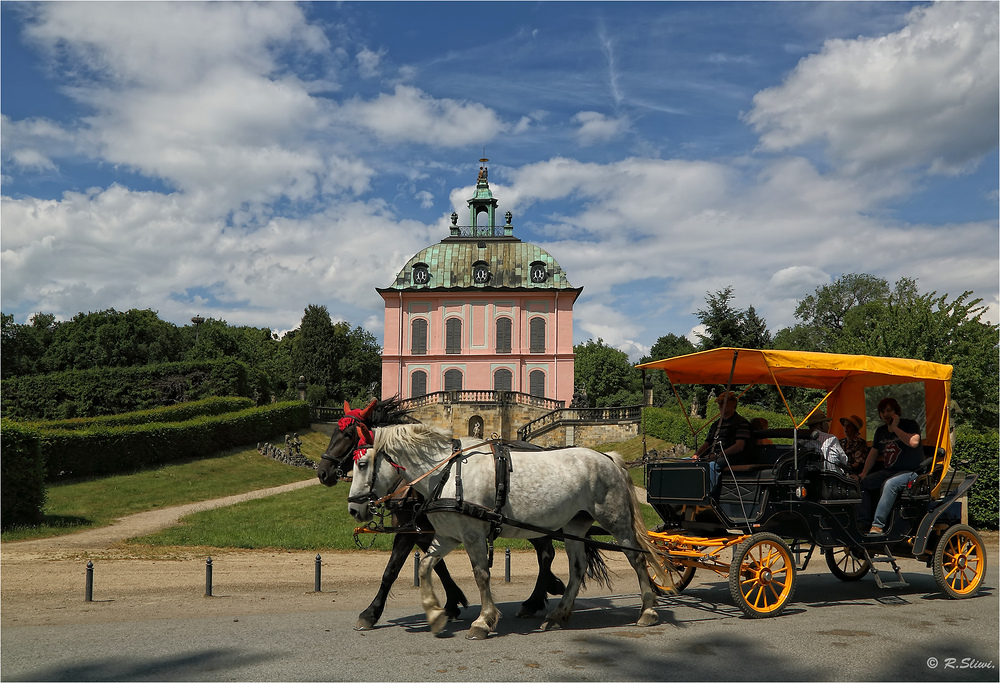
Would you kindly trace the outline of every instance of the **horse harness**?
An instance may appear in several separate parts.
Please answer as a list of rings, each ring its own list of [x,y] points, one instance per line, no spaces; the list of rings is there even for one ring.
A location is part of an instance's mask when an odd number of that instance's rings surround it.
[[[561,541],[579,541],[602,549],[616,551],[632,550],[646,552],[639,548],[625,548],[618,545],[539,526],[506,517],[502,511],[507,502],[510,484],[510,474],[513,470],[509,444],[494,437],[463,449],[458,439],[453,439],[453,452],[447,459],[435,468],[401,487],[395,487],[391,493],[380,499],[374,499],[371,493],[374,489],[374,479],[378,468],[375,462],[372,466],[372,482],[367,495],[349,498],[349,502],[363,503],[367,501],[372,505],[386,504],[390,508],[405,509],[413,514],[413,529],[397,528],[395,532],[419,532],[415,521],[422,515],[433,512],[454,512],[490,523],[490,530],[487,536],[489,566],[493,565],[493,545],[503,526],[510,526],[545,535]],[[467,458],[458,458],[463,452],[488,444],[494,459],[496,488],[493,508],[463,500],[462,464]],[[442,476],[430,493],[429,498],[421,501],[417,492],[412,488],[414,483],[436,471],[439,467],[442,472]],[[454,469],[455,498],[441,498],[441,492]],[[384,457],[394,468],[403,469],[386,454],[376,453],[376,457]],[[355,459],[372,447],[370,443],[355,451]]]

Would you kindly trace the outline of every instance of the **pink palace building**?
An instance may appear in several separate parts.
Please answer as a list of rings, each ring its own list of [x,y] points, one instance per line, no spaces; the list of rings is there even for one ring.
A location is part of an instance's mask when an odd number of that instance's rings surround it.
[[[496,225],[497,202],[488,184],[488,171],[483,158],[474,196],[468,200],[470,225],[458,226],[458,214],[452,213],[449,237],[420,251],[407,261],[390,286],[376,289],[385,301],[385,334],[382,358],[382,396],[412,399],[438,392],[508,391],[569,406],[574,393],[573,306],[583,288],[574,288],[557,262],[547,251],[513,237],[512,213],[506,212],[504,225]]]

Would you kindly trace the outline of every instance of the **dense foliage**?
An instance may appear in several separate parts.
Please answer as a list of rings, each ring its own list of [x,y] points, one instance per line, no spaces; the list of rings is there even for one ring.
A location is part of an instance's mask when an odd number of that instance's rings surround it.
[[[977,473],[977,480],[969,492],[969,516],[970,524],[977,528],[997,529],[1000,522],[997,515],[1000,508],[1000,490],[998,454],[1000,450],[1000,438],[996,432],[985,434],[972,432],[958,431],[953,454],[953,466],[957,469]]]
[[[4,420],[1,427],[0,452],[0,518],[4,529],[20,524],[30,524],[40,519],[46,498],[44,461],[38,431],[29,427]]]
[[[284,402],[215,415],[204,415],[181,422],[160,422],[111,426],[99,425],[86,429],[39,429],[41,446],[48,479],[103,475],[132,472],[174,460],[205,457],[229,448],[267,440],[275,435],[300,429],[309,425],[309,405],[303,402]],[[6,423],[3,436],[6,440]]]
[[[47,430],[60,429],[89,429],[99,427],[111,427],[152,423],[181,422],[208,415],[217,415],[244,410],[254,406],[252,399],[241,397],[223,397],[217,396],[210,398],[140,411],[95,417],[86,417],[40,422],[28,422],[23,424]]]
[[[257,399],[258,404],[298,398],[298,378],[305,375],[311,399],[318,404],[339,405],[345,399],[354,401],[366,399],[381,377],[380,349],[371,333],[345,322],[333,323],[325,306],[307,306],[300,328],[280,338],[268,328],[228,325],[224,320],[208,319],[180,327],[162,320],[151,310],[82,312],[69,321],[57,322],[53,315],[38,313],[26,324],[16,324],[12,316],[3,315],[0,343],[2,379],[7,380],[78,371],[134,368],[184,362],[192,363],[223,360],[238,361],[244,367],[246,390],[237,393]],[[58,402],[61,412],[47,406],[42,414],[51,419],[105,413],[90,409],[101,401],[87,400],[77,407],[65,403],[77,400],[72,394]],[[161,404],[201,397],[185,395],[190,378],[160,378]],[[137,410],[140,406],[123,406],[118,412]]]
[[[642,402],[642,390],[640,377],[633,367],[625,353],[607,345],[601,338],[596,341],[590,339],[586,343],[575,345],[575,384],[578,389],[582,388],[586,393],[590,407],[606,407],[638,405]]]
[[[229,358],[215,361],[182,362],[132,367],[72,370],[42,375],[30,375],[4,380],[0,386],[3,416],[19,420],[60,420],[78,417],[92,417],[137,411],[215,396],[250,396],[254,393],[248,382],[248,369],[243,363]]]

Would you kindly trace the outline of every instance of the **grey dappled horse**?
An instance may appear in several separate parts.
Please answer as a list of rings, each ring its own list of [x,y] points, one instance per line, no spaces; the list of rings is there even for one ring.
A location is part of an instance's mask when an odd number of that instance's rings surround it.
[[[409,424],[379,428],[375,435],[373,447],[355,461],[349,507],[350,513],[361,522],[371,518],[369,499],[383,497],[400,477],[409,482],[426,500],[425,512],[436,530],[433,542],[419,565],[422,602],[432,633],[440,633],[448,619],[431,586],[431,572],[438,562],[461,542],[468,553],[481,597],[481,612],[468,631],[467,638],[483,639],[495,628],[500,616],[491,596],[488,545],[491,523],[445,507],[434,510],[436,500],[460,500],[491,510],[497,498],[495,461],[489,446],[480,439],[461,438],[462,452],[453,458],[451,433],[430,426]],[[506,519],[583,538],[594,521],[615,538],[636,571],[642,603],[638,626],[657,624],[654,595],[643,552],[652,552],[631,479],[619,456],[582,448],[570,448],[547,451],[510,451],[509,491],[502,512]],[[587,554],[582,540],[565,540],[571,575],[559,604],[545,618],[541,629],[564,626],[570,616],[587,568]],[[509,538],[534,538],[543,533],[504,524],[498,535]],[[461,461],[461,493],[456,491],[457,476],[445,476],[447,460]],[[437,498],[431,495],[439,487]]]

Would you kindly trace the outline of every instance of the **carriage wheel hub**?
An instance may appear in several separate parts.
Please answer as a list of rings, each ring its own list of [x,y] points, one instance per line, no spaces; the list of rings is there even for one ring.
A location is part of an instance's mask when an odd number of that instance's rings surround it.
[[[967,565],[967,557],[964,555],[958,557],[957,564],[959,569],[965,569]]]
[[[769,568],[763,568],[759,574],[759,581],[762,583],[770,583],[772,579],[772,574]]]

